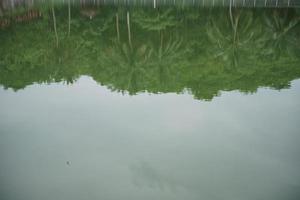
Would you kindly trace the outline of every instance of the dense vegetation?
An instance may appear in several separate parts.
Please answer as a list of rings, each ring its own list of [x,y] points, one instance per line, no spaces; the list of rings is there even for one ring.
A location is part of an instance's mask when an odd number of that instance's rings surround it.
[[[168,92],[180,93],[187,90],[198,99],[210,100],[221,91],[236,90],[247,93],[255,92],[259,87],[270,87],[276,89],[289,88],[290,81],[300,77],[300,12],[296,9],[230,9],[219,8],[209,9],[142,8],[92,7],[73,7],[69,11],[68,6],[62,6],[39,9],[41,16],[37,19],[19,23],[10,16],[11,24],[0,29],[0,84],[7,88],[18,90],[34,83],[47,83],[64,81],[70,84],[82,75],[89,75],[101,85],[105,85],[112,90],[134,94],[145,91],[153,93]]]

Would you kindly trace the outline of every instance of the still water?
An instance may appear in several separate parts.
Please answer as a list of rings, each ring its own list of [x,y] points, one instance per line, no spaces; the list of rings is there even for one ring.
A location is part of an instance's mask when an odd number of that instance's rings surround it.
[[[111,200],[130,199],[197,200],[201,199],[218,200],[298,200],[300,196],[300,56],[300,9],[264,9],[192,8],[163,7],[158,9],[148,8],[100,7],[88,5],[74,6],[52,5],[40,7],[16,8],[15,12],[7,11],[1,16],[0,45],[0,200],[67,200],[98,199]]]

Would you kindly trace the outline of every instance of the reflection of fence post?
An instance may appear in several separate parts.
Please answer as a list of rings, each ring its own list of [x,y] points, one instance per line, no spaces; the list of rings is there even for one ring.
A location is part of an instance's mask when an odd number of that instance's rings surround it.
[[[156,0],[153,0],[153,6],[155,10],[156,7]]]

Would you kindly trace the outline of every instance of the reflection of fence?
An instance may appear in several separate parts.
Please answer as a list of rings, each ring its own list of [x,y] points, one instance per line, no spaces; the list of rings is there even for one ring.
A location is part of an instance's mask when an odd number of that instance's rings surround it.
[[[30,10],[22,14],[14,16],[14,17],[0,19],[0,28],[4,28],[9,26],[12,22],[18,23],[27,22],[37,19],[41,18],[42,16],[41,12],[36,10]]]
[[[162,6],[169,6],[173,5],[180,6],[186,6],[209,7],[217,7],[222,6],[226,7],[230,6],[235,7],[300,7],[300,0],[51,0],[2,0],[0,3],[0,13],[1,15],[1,10],[5,10],[14,8],[20,6],[32,7],[35,4],[48,4],[52,2],[52,1],[58,4],[65,4],[70,3],[74,5],[77,4],[86,5],[84,4],[95,5],[117,5],[140,6],[151,6],[155,7]]]

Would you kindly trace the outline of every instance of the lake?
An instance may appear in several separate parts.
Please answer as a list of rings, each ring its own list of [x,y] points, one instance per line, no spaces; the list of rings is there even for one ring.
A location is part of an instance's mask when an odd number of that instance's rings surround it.
[[[82,4],[16,5],[11,9],[3,5],[0,22],[0,200],[68,200],[96,199],[113,200],[130,199],[197,200],[201,199],[218,200],[299,200],[300,194],[300,8],[262,8],[194,7],[181,5],[161,6],[155,9],[151,6],[125,6]]]

